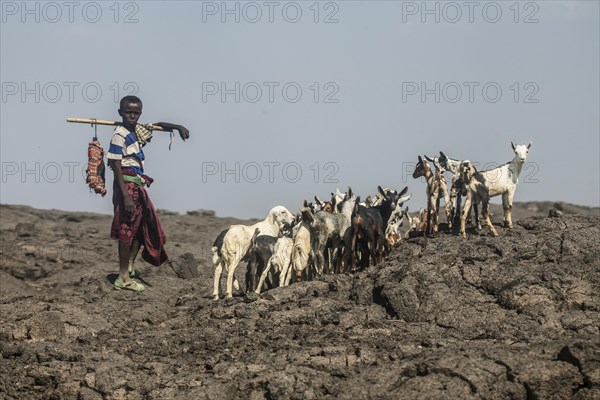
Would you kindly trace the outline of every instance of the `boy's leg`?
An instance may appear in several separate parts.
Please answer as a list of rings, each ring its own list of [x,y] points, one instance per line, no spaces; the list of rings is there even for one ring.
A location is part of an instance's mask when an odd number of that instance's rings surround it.
[[[134,263],[139,251],[140,247],[140,241],[136,238],[137,239],[133,239],[130,247],[130,251],[128,265],[128,273],[131,273],[133,270]]]
[[[123,289],[133,290],[137,292],[143,292],[145,288],[144,285],[131,278],[129,272],[130,259],[131,251],[131,244],[125,242],[119,241],[118,247],[119,249],[119,277],[114,284],[115,288],[120,290]]]
[[[129,263],[131,251],[131,245],[122,241],[118,241],[119,261],[119,277],[122,282],[127,282],[130,280],[129,273]]]

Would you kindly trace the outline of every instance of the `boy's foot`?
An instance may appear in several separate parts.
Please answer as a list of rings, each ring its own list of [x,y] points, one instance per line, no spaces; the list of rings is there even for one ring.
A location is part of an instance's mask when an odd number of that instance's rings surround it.
[[[142,284],[132,279],[128,282],[124,282],[120,279],[122,278],[117,278],[114,283],[114,286],[116,290],[129,290],[137,292],[142,292],[145,290],[145,286]]]
[[[133,269],[129,271],[129,275],[131,279],[138,278],[141,276],[140,272],[138,270],[134,269]]]

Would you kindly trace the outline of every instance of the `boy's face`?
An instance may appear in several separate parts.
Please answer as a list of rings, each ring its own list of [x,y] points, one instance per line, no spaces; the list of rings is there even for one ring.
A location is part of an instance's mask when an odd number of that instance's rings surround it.
[[[137,123],[142,112],[142,105],[138,103],[125,103],[124,107],[119,110],[119,114],[123,120],[123,124],[129,127],[134,127]]]

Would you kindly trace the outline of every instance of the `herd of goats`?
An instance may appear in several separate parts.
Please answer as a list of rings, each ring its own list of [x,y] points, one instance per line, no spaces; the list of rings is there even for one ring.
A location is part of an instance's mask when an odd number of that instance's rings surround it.
[[[466,237],[465,224],[473,204],[476,225],[480,229],[477,204],[482,203],[481,215],[493,236],[498,236],[488,214],[489,198],[502,195],[504,226],[512,228],[512,203],[519,176],[531,145],[516,145],[510,142],[515,155],[511,161],[492,170],[478,171],[470,161],[451,159],[441,151],[439,157],[419,157],[412,178],[424,177],[426,181],[427,208],[421,210],[418,217],[410,217],[403,204],[411,198],[407,187],[400,191],[378,187],[377,194],[362,201],[351,191],[333,193],[330,201],[322,201],[315,195],[315,203],[305,202],[296,216],[282,206],[272,208],[265,220],[251,226],[232,225],[218,236],[212,248],[215,269],[213,298],[219,300],[220,278],[224,267],[228,274],[226,297],[232,297],[234,287],[239,291],[239,284],[233,272],[241,261],[247,261],[246,290],[260,293],[263,286],[286,286],[291,282],[293,270],[296,281],[330,273],[354,272],[381,262],[393,245],[404,237],[419,235],[437,234],[439,229],[438,217],[440,201],[443,197],[448,231],[457,230],[461,236]],[[399,230],[407,218],[410,229],[402,234]],[[449,189],[445,177],[446,170],[453,174]],[[460,210],[461,197],[465,198],[464,208]],[[270,281],[266,281],[270,271],[274,272]]]

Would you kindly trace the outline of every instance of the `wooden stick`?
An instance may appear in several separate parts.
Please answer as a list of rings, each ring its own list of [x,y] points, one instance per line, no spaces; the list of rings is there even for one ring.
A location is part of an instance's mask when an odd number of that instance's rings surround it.
[[[122,122],[106,120],[89,119],[81,118],[67,118],[66,121],[73,123],[81,123],[101,125],[119,126],[122,125]],[[166,130],[159,126],[150,124],[147,126],[152,130],[171,132],[173,130]]]

